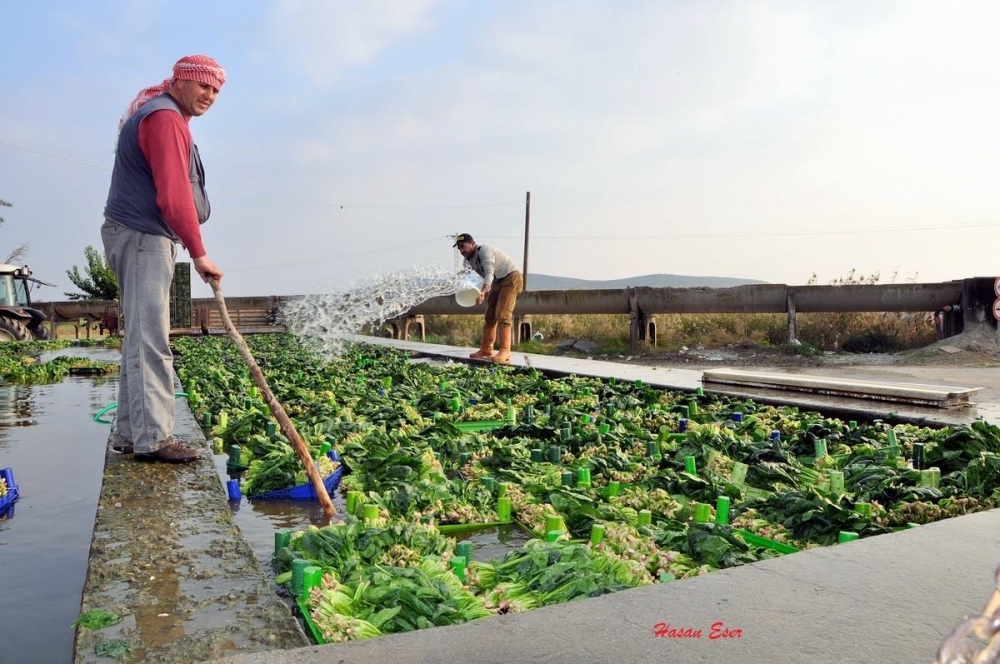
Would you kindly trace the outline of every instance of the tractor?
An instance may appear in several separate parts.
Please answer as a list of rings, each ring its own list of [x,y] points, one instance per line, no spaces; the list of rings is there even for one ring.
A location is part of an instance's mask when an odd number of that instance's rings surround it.
[[[31,270],[26,266],[20,267],[8,264],[0,264],[0,342],[42,340],[48,339],[49,335],[44,325],[46,315],[31,306],[30,293],[31,287],[29,282],[40,285],[55,286],[31,276]]]

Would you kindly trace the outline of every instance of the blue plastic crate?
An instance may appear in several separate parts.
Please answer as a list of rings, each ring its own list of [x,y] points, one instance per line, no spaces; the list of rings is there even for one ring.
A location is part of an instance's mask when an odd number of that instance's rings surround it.
[[[247,497],[254,499],[269,500],[281,500],[285,499],[300,500],[317,500],[317,494],[311,482],[286,489],[272,491]],[[339,485],[344,469],[343,463],[336,470],[324,479],[324,484],[328,493],[332,494]],[[340,461],[335,450],[331,450],[326,454],[331,460]]]
[[[7,511],[12,507],[14,503],[19,497],[19,492],[18,487],[14,480],[12,468],[0,469],[0,476],[6,481],[7,487],[7,492],[4,496],[0,497],[0,516],[4,516]]]

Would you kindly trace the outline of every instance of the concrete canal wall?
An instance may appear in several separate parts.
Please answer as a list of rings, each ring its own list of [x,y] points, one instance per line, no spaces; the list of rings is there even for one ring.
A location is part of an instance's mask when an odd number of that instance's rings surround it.
[[[97,631],[78,627],[74,661],[78,664],[114,661],[96,654],[102,642],[126,641],[132,650],[125,661],[190,662],[211,661],[227,653],[296,648],[309,643],[294,616],[279,597],[235,523],[204,436],[183,398],[177,401],[176,436],[203,450],[200,461],[184,465],[142,463],[108,449],[103,487],[99,501],[81,610],[107,609],[125,617],[120,624]]]

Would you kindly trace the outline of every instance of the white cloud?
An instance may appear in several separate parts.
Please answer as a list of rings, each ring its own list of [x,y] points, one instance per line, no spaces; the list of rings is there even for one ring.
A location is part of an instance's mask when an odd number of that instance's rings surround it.
[[[776,3],[552,2],[287,2],[234,25],[220,56],[233,74],[216,110],[193,125],[213,186],[287,200],[387,206],[417,206],[512,203],[504,208],[369,210],[214,196],[215,214],[206,229],[210,250],[223,267],[242,268],[303,261],[298,267],[232,273],[234,293],[295,292],[320,278],[336,282],[426,261],[451,260],[450,248],[434,239],[466,229],[520,255],[524,190],[533,191],[533,270],[592,279],[662,271],[800,282],[815,270],[825,281],[849,270],[916,273],[934,281],[996,270],[990,242],[999,229],[790,236],[786,232],[869,227],[960,225],[998,220],[998,73],[1000,4],[982,2]],[[19,107],[0,109],[0,123],[27,144],[88,161],[106,160],[111,128],[130,92],[156,80],[160,46],[139,47],[137,62],[109,58],[104,77],[87,86],[90,67],[68,63],[36,91],[16,89]],[[30,187],[53,190],[40,171],[36,182],[17,172],[6,180],[26,189],[0,192],[27,214]],[[578,241],[577,235],[635,237],[668,234],[720,236],[700,239]],[[107,180],[102,173],[100,189],[86,209],[98,215]],[[81,35],[100,21],[73,12]],[[57,220],[70,209],[64,205],[46,212],[40,201],[36,212]],[[156,45],[149,27],[134,39]],[[74,99],[72,113],[50,99]],[[140,19],[114,21],[118,33]]]
[[[288,69],[304,71],[315,85],[326,86],[333,82],[345,68],[370,63],[398,41],[423,32],[431,28],[430,16],[436,4],[435,0],[362,0],[330,2],[326,0],[277,0],[269,21],[272,56],[281,58]]]

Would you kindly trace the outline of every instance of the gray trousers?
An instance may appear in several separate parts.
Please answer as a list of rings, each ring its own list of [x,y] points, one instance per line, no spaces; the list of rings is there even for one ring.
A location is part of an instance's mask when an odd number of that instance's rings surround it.
[[[117,277],[125,329],[119,384],[119,392],[114,434],[120,439],[134,443],[134,453],[151,453],[169,444],[175,421],[175,405],[172,358],[169,343],[169,294],[177,251],[176,243],[167,237],[140,232],[106,219],[101,230],[107,261]]]

